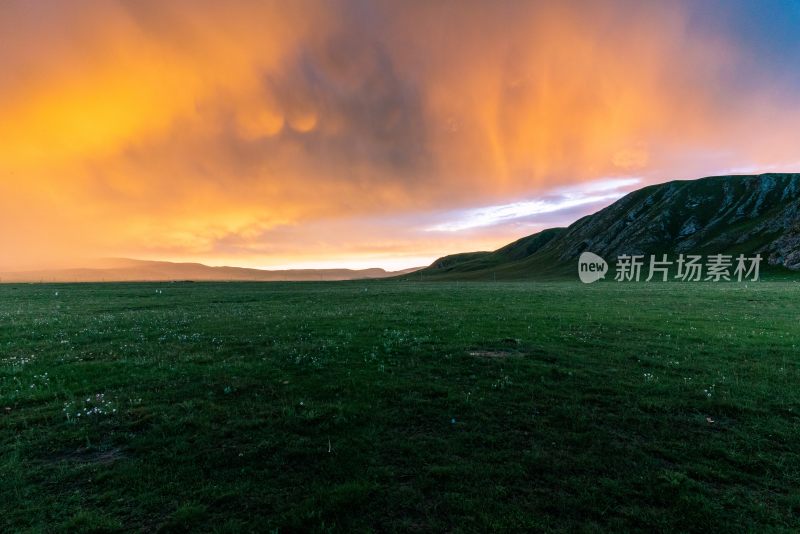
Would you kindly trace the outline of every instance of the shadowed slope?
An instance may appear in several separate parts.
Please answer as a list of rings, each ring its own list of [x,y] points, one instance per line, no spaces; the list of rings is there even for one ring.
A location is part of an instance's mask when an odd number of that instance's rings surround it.
[[[707,254],[761,254],[770,266],[800,270],[800,174],[765,174],[756,176],[721,176],[689,181],[676,181],[646,187],[631,193],[595,214],[584,217],[565,229],[550,229],[521,239],[496,251],[460,254],[441,258],[415,276],[431,279],[549,278],[571,274],[580,253],[588,250],[610,259],[622,254],[692,253]]]

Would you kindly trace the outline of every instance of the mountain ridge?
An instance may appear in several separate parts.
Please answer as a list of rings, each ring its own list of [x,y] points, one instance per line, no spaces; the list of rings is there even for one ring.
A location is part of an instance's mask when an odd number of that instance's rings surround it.
[[[495,251],[464,253],[439,258],[428,267],[419,271],[419,276],[429,279],[456,279],[517,278],[562,276],[573,272],[580,252],[591,251],[610,260],[624,254],[694,253],[709,254],[762,254],[766,265],[800,271],[800,173],[768,173],[758,175],[713,176],[694,180],[677,180],[645,187],[629,193],[617,201],[593,214],[582,217],[566,228],[554,228],[524,237]]]

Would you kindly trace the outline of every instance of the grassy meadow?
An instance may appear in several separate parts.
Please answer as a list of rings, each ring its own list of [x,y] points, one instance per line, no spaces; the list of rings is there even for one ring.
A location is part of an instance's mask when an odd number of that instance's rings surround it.
[[[328,283],[188,283],[0,285],[0,532],[207,531],[467,531],[540,529],[558,531],[800,531],[800,283],[788,280],[745,284],[665,283],[440,283],[385,281]]]

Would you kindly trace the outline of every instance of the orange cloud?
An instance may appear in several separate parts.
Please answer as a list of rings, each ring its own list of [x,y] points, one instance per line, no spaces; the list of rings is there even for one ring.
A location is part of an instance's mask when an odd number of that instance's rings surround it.
[[[73,4],[9,1],[0,5],[0,173],[0,245],[6,253],[1,267],[42,266],[78,257],[116,255],[261,265],[356,257],[430,257],[465,248],[491,248],[534,227],[508,227],[438,237],[422,231],[424,218],[450,211],[534,199],[558,186],[635,173],[647,181],[689,176],[731,167],[779,165],[793,162],[796,149],[796,94],[770,83],[742,85],[735,82],[756,67],[730,36],[693,27],[686,5],[625,2],[500,3],[488,2],[216,2],[86,1]],[[292,240],[279,241],[290,227]]]

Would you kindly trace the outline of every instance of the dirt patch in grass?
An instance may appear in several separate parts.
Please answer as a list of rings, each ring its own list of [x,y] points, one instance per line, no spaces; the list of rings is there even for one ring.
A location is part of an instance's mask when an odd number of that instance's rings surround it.
[[[126,457],[126,455],[122,449],[116,448],[101,450],[82,448],[65,451],[52,455],[48,460],[52,462],[66,462],[84,464],[90,464],[107,465],[113,463]]]
[[[475,350],[469,351],[469,355],[475,357],[495,359],[502,359],[520,357],[523,355],[518,351],[506,350],[501,350]]]
[[[515,338],[504,338],[496,341],[491,341],[487,343],[488,347],[476,348],[468,351],[469,355],[474,357],[494,359],[504,359],[524,356],[520,349],[521,341]]]

